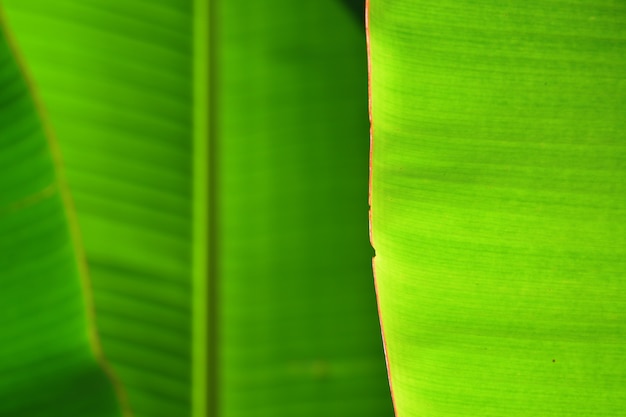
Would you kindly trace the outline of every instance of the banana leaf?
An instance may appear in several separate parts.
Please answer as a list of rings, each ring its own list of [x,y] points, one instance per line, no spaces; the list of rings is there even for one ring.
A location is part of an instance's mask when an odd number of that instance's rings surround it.
[[[365,41],[361,24],[351,16],[350,8],[336,0],[294,2],[274,0],[256,5],[241,1],[210,2],[162,0],[153,2],[4,0],[9,21],[58,140],[83,240],[93,286],[97,325],[104,351],[127,393],[134,416],[345,416],[392,415],[369,263],[371,251],[367,241],[367,102]]]
[[[182,416],[190,414],[191,396],[192,309],[192,99],[192,15],[190,3],[177,1],[148,3],[96,1],[20,1],[4,1],[10,24],[41,96],[59,143],[71,193],[75,203],[86,256],[93,285],[97,324],[104,351],[127,391],[135,415]]]
[[[372,176],[372,238],[376,252],[375,275],[395,409],[398,416],[617,416],[626,408],[626,198],[626,4],[618,1],[479,1],[370,0],[368,13],[373,141]]]
[[[85,261],[67,188],[59,162],[56,144],[18,60],[11,38],[6,34],[3,20],[0,14],[0,165],[2,169],[0,182],[0,415],[39,417],[101,416],[106,417],[128,415],[121,389],[106,364],[93,325],[93,308]]]
[[[246,417],[277,416],[390,416],[392,412],[371,275],[371,252],[367,232],[368,123],[367,116],[367,71],[364,27],[341,2],[331,0],[251,2],[243,0],[231,0],[218,3],[217,69],[218,205],[219,320],[220,402],[221,415]]]

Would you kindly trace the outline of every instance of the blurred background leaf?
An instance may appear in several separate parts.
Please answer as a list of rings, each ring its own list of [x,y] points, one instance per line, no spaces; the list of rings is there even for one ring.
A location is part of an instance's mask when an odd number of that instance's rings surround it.
[[[0,178],[0,338],[0,415],[15,417],[121,416],[122,412],[102,356],[92,320],[93,306],[83,258],[65,185],[60,175],[55,144],[42,122],[40,113],[5,32],[5,26],[0,14],[0,164],[2,171]]]
[[[365,42],[362,25],[342,2],[335,0],[295,2],[280,0],[256,4],[240,1],[212,3],[209,40],[197,36],[198,2],[166,0],[156,2],[4,0],[9,19],[59,140],[72,195],[75,201],[94,288],[98,327],[105,351],[128,392],[131,407],[137,416],[190,416],[192,408],[192,374],[194,363],[208,362],[206,396],[210,413],[226,416],[392,416],[372,283],[367,228],[368,125]],[[192,357],[194,339],[193,318],[194,265],[208,260],[211,272],[207,332],[211,336],[205,358]],[[210,93],[211,111],[205,115],[212,133],[210,154],[198,156],[194,138],[201,121],[193,118],[194,100]],[[206,183],[212,200],[210,226],[198,229],[193,223],[198,186]],[[211,83],[207,91],[193,81],[201,49],[211,47]],[[211,230],[209,258],[192,257],[194,238]],[[212,178],[194,177],[194,159],[211,165]]]
[[[9,22],[30,69],[59,142],[70,188],[76,207],[94,291],[98,327],[104,350],[127,390],[132,408],[137,416],[184,416],[190,413],[191,377],[192,109],[192,3],[187,1],[132,2],[124,1],[19,1],[5,1]]]
[[[371,273],[371,249],[368,238],[368,207],[367,202],[369,141],[367,107],[367,64],[363,25],[351,16],[350,10],[337,0],[251,2],[240,0],[218,2],[217,92],[219,239],[219,290],[220,414],[226,416],[392,416],[392,412],[381,345]]]

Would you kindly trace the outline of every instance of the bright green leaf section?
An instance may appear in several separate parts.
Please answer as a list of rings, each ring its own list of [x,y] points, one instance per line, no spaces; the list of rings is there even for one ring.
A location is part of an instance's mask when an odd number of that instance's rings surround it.
[[[211,28],[209,22],[212,16],[212,10],[207,0],[194,0],[193,8],[193,184],[192,279],[192,399],[192,417],[212,416],[216,407],[215,400],[216,378],[215,343],[210,343],[215,337],[215,316],[214,287],[213,283],[218,279],[210,272],[215,260],[208,253],[214,252],[210,236],[215,236],[210,219],[214,218],[215,205],[210,199],[212,187],[210,181],[215,173],[212,160],[214,155],[210,145],[216,142],[209,137],[213,121],[209,114],[211,107],[209,84],[213,69],[210,52]]]
[[[69,206],[55,166],[48,137],[27,84],[4,32],[4,21],[0,21],[0,203],[0,416],[55,417],[113,417],[122,415],[111,381],[104,372],[100,355],[94,355],[93,348],[99,352],[91,321],[87,319],[88,301],[86,276],[79,266],[82,261],[73,244],[77,239],[71,235],[67,212]]]
[[[458,1],[370,0],[370,23],[372,94],[374,136],[372,206],[377,285],[397,415],[401,417],[426,416],[617,416],[626,408],[626,148],[626,7],[622,1]]]
[[[131,405],[137,416],[166,417],[190,415],[191,400],[192,140],[192,1],[167,0],[143,2],[120,0],[83,1],[79,0],[7,0],[5,4],[10,22],[41,95],[59,142],[72,195],[75,201],[94,290],[98,326],[104,350],[126,387]]]
[[[367,103],[367,65],[363,25],[350,16],[350,10],[337,0],[267,1],[226,0],[218,3],[218,58],[217,75],[219,231],[219,289],[220,415],[226,417],[385,417],[393,416],[376,311],[367,224],[368,132]]]

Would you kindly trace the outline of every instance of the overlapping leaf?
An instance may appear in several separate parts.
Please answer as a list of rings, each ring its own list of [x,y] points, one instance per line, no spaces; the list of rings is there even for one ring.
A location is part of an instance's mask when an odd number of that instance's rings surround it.
[[[6,34],[4,22],[0,20],[0,193],[0,416],[56,417],[88,416],[101,417],[122,416],[120,404],[102,358],[90,318],[93,313],[84,263],[72,217],[66,186],[61,180],[53,139],[42,122],[42,114],[35,102]]]

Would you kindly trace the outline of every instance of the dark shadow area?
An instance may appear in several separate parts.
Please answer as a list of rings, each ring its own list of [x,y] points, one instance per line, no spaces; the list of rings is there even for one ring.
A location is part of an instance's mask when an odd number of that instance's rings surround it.
[[[353,17],[360,25],[365,26],[365,0],[339,0],[339,2],[343,4],[350,12]]]

